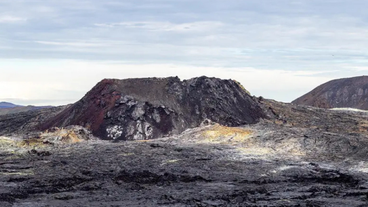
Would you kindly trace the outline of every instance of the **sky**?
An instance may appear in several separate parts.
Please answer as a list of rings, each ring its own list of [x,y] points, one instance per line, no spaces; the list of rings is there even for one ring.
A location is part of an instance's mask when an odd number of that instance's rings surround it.
[[[368,12],[368,1],[362,0],[186,0],[61,0],[0,0],[0,100],[27,105],[61,105],[75,102],[84,96],[96,83],[105,78],[125,78],[178,76],[183,79],[205,75],[211,77],[237,80],[254,95],[286,102],[290,102],[321,84],[332,79],[364,75],[368,73]]]

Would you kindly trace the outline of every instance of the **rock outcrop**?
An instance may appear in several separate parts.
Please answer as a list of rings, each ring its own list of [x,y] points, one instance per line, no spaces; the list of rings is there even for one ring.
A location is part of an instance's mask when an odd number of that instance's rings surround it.
[[[359,76],[361,77],[346,78],[334,80],[328,82],[319,86],[310,92],[293,101],[292,103],[301,105],[305,105],[323,108],[342,108],[340,107],[354,108],[366,110],[368,109],[368,76]]]
[[[236,126],[255,123],[267,115],[254,97],[250,96],[248,92],[238,83],[232,80],[223,80],[215,78],[202,77],[181,81],[176,77],[169,78],[151,78],[118,80],[114,79],[105,79],[100,82],[79,101],[40,126],[41,131],[53,127],[63,127],[71,125],[79,125],[90,129],[94,135],[103,139],[122,140],[140,140],[156,138],[180,133],[189,128],[200,126],[203,121],[208,120],[227,126]]]

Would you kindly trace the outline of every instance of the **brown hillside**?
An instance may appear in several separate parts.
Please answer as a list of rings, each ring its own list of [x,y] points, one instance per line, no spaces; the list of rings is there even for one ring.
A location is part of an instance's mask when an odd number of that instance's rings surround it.
[[[324,108],[330,108],[347,107],[368,110],[368,76],[359,76],[361,77],[346,78],[334,80],[328,82],[319,86],[310,92],[295,100],[291,103],[302,105],[306,105]]]

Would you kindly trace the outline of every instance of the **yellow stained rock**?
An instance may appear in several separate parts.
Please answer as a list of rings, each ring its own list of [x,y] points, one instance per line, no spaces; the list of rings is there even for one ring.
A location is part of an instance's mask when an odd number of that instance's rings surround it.
[[[201,136],[199,138],[198,142],[203,143],[224,143],[222,144],[231,143],[240,143],[248,141],[253,133],[251,130],[237,127],[230,127],[222,126],[217,124],[210,128],[202,132]]]

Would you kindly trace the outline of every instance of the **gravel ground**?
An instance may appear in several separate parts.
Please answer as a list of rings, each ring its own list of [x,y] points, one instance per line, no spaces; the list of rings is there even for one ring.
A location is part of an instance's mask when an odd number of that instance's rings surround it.
[[[36,149],[26,148],[3,148],[0,152],[0,205],[6,207],[57,206],[197,206],[367,206],[368,197],[368,162],[351,157],[347,159],[329,159],[317,150],[310,149],[298,144],[299,136],[304,136],[305,131],[264,122],[259,124],[236,129],[250,133],[244,139],[232,140],[233,134],[223,131],[228,129],[217,125],[188,130],[179,136],[146,141],[135,141],[119,143],[93,140],[77,143],[40,147]],[[217,131],[223,134],[207,135]]]

